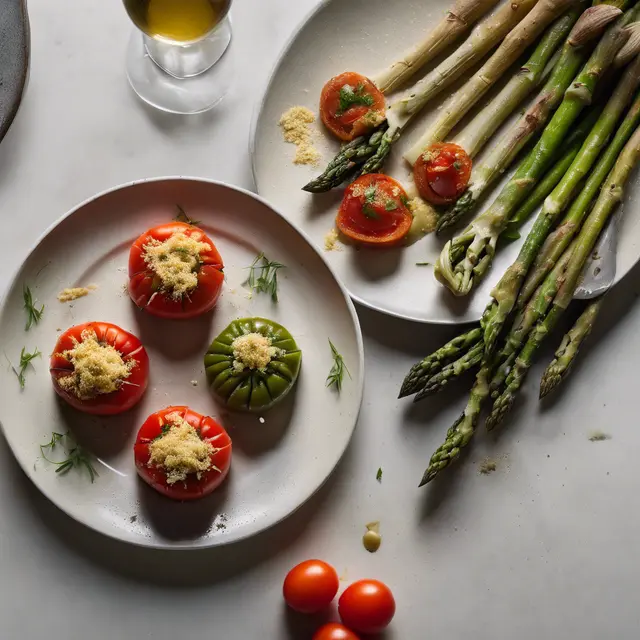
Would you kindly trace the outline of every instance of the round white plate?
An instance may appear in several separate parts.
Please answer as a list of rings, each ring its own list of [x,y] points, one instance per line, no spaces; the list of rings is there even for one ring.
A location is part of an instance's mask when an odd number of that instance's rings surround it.
[[[346,70],[353,70],[372,76],[399,58],[445,15],[454,0],[348,0],[331,0],[322,4],[301,27],[284,51],[274,71],[254,124],[252,150],[254,174],[258,192],[307,233],[318,248],[324,251],[324,237],[332,229],[343,189],[316,196],[302,191],[301,187],[318,174],[339,149],[339,144],[324,129],[318,120],[314,125],[316,146],[322,153],[321,167],[297,166],[292,163],[295,147],[285,143],[278,122],[283,112],[295,105],[304,105],[317,114],[320,90],[328,79]],[[346,246],[340,251],[325,252],[325,256],[356,302],[388,314],[417,321],[444,324],[472,322],[480,318],[489,299],[490,291],[516,256],[520,243],[516,241],[498,253],[492,269],[480,287],[468,299],[456,299],[434,279],[432,266],[415,266],[419,262],[434,263],[444,243],[444,239],[431,235],[408,247],[390,250],[355,249]],[[442,97],[436,99],[396,145],[384,171],[405,183],[410,183],[410,168],[402,159],[402,154],[416,139],[442,102]],[[618,254],[618,280],[622,278],[640,258],[640,216],[634,215],[635,210],[626,207]],[[627,196],[627,203],[636,196],[635,186]]]
[[[23,345],[31,352],[37,347],[43,354],[26,373],[26,388],[21,392],[15,374],[6,363],[0,367],[0,384],[4,390],[0,419],[8,443],[26,474],[51,501],[78,521],[109,536],[138,545],[169,548],[185,548],[220,545],[252,535],[280,521],[306,501],[327,479],[347,447],[356,423],[363,392],[363,349],[358,319],[346,293],[310,242],[267,203],[247,192],[203,179],[168,178],[132,183],[97,196],[74,209],[45,234],[20,269],[0,310],[0,333],[5,354],[15,365]],[[165,321],[140,312],[125,293],[129,247],[140,233],[175,216],[178,204],[208,232],[223,256],[226,276],[223,294],[214,312],[193,321]],[[140,337],[150,354],[151,374],[149,389],[141,403],[130,412],[115,418],[93,418],[72,410],[57,399],[50,381],[47,362],[60,331],[78,323],[97,320],[116,323]],[[208,392],[202,358],[210,342],[233,318],[263,315],[287,326],[303,352],[303,367],[296,389],[279,406],[261,416],[231,414],[218,407]],[[137,478],[131,449],[139,426],[150,413],[172,404],[184,404],[220,420],[233,440],[233,464],[228,479],[213,495],[192,503],[179,503],[166,499]],[[51,433],[69,430],[96,456],[99,476],[93,485],[83,471],[73,470],[63,477],[40,457],[39,445],[50,440]],[[251,263],[259,252],[287,266],[279,278],[279,302],[275,305],[266,294],[250,294],[243,286]],[[333,363],[328,338],[338,347],[350,371],[340,395],[324,384]],[[46,304],[42,322],[26,333],[21,289],[27,283],[40,303]],[[57,301],[57,294],[65,287],[93,285],[99,287],[88,296],[65,305]]]

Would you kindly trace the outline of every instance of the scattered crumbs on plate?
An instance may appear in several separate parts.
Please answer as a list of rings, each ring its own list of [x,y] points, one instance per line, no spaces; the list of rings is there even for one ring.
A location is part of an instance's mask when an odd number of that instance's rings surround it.
[[[124,282],[121,288],[122,293],[126,294],[124,295],[129,295],[129,291],[128,284],[127,282]]]
[[[135,523],[137,521],[138,517],[137,515],[132,515],[129,519],[129,520],[131,523]]]
[[[260,418],[259,416],[259,421],[262,425],[263,424],[265,423],[265,419],[262,416]]]
[[[215,526],[218,531],[227,529],[226,528],[226,524],[223,522],[217,522]]]
[[[611,435],[605,433],[601,431],[594,431],[589,435],[589,440],[592,442],[599,442],[608,440],[612,438]]]
[[[329,231],[328,231],[324,237],[324,247],[325,251],[342,251],[342,246],[340,242],[338,231],[334,227]]]
[[[60,332],[63,330],[60,328],[56,328],[56,332]]]
[[[293,161],[294,164],[306,165],[318,165],[321,157],[320,152],[314,147],[312,139],[312,131],[309,125],[315,122],[316,118],[314,113],[308,108],[301,106],[294,106],[283,113],[278,124],[283,128],[284,141],[296,145],[297,149]]]
[[[349,581],[348,576],[348,570],[346,567],[343,572],[339,577],[339,581],[342,582],[347,582]]]
[[[491,458],[487,458],[479,463],[479,473],[483,475],[489,475],[497,470],[497,462]]]
[[[92,284],[85,287],[78,287],[66,288],[61,291],[57,296],[58,300],[62,303],[66,303],[88,295],[93,291],[97,289],[97,285]]]
[[[190,382],[193,387],[197,387],[198,385],[198,381],[196,380],[191,380]]]
[[[382,537],[380,534],[380,523],[378,521],[365,524],[367,530],[362,539],[363,545],[366,550],[371,553],[377,552],[381,545]]]

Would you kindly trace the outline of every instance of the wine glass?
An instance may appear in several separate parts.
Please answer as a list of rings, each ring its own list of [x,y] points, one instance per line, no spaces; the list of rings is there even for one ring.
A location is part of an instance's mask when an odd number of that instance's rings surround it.
[[[155,107],[170,112],[184,114],[200,113],[213,107],[224,97],[230,86],[233,73],[232,62],[226,53],[231,40],[231,26],[229,16],[232,0],[123,0],[125,8],[138,30],[132,34],[127,53],[127,73],[131,85],[140,98]]]

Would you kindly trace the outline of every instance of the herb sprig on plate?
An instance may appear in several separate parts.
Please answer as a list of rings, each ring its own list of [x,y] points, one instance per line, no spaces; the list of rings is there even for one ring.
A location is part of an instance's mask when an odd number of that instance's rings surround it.
[[[21,389],[25,388],[26,379],[25,375],[28,368],[31,363],[36,358],[42,355],[40,351],[36,348],[32,353],[27,352],[25,346],[21,350],[19,364],[17,368],[11,362],[8,358],[11,367],[18,380]]]
[[[37,299],[35,299],[29,286],[24,285],[23,290],[23,298],[24,304],[23,306],[27,315],[27,319],[25,327],[25,331],[29,331],[31,327],[38,324],[42,318],[45,307],[43,303],[38,309],[37,303]]]
[[[250,272],[247,280],[244,284],[251,290],[260,293],[266,293],[270,295],[273,302],[278,303],[278,271],[287,267],[279,262],[271,261],[261,252],[256,258],[249,268]]]
[[[92,484],[98,474],[93,464],[91,454],[78,444],[68,432],[64,434],[53,432],[49,442],[40,446],[41,456],[48,462],[56,466],[56,473],[63,475],[67,473],[72,469],[86,469]],[[52,452],[59,446],[64,449],[64,452],[67,457],[60,461],[54,461],[47,457],[46,451]]]
[[[333,359],[333,364],[326,381],[327,387],[335,387],[338,392],[341,392],[345,371],[351,379],[351,375],[345,363],[342,355],[338,351],[329,338],[329,343]]]

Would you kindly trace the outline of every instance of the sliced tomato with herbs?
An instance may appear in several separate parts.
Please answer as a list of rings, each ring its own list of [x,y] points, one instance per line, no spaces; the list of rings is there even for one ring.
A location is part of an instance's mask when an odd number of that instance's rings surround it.
[[[71,327],[60,335],[50,359],[50,372],[56,393],[75,409],[94,415],[115,415],[131,409],[142,397],[148,385],[149,363],[147,352],[137,337],[114,324],[103,322],[90,322]]]
[[[402,186],[395,180],[383,174],[369,174],[359,178],[347,187],[336,221],[336,225],[341,233],[357,242],[373,246],[387,246],[399,243],[408,233],[412,225],[413,217],[408,207],[408,198]]]
[[[453,143],[437,143],[430,146],[428,150],[419,157],[414,166],[414,180],[419,193],[424,199],[433,204],[438,205],[453,203],[460,197],[467,187],[471,174],[472,160],[463,148]]]
[[[360,640],[358,636],[349,629],[343,625],[338,623],[328,623],[316,631],[312,640]]]
[[[340,597],[338,607],[340,618],[347,627],[361,633],[368,634],[381,633],[389,624],[394,616],[396,607],[394,598],[390,589],[382,582],[375,580],[361,580],[349,586]]]
[[[374,129],[385,119],[385,98],[373,82],[366,77],[354,72],[345,72],[333,78],[326,83],[321,93],[320,104],[321,119],[330,131],[340,139],[345,141],[349,141]]]
[[[222,259],[212,240],[198,227],[182,222],[172,222],[152,228],[141,235],[131,246],[129,261],[129,292],[134,304],[153,315],[166,318],[183,319],[193,318],[209,311],[214,307],[220,295],[224,278]]]
[[[134,447],[134,457],[137,470],[142,479],[159,492],[172,499],[184,501],[198,499],[211,493],[222,484],[228,474],[231,463],[232,451],[231,439],[223,427],[211,417],[201,415],[186,406],[170,406],[149,416],[140,429]]]
[[[326,608],[336,596],[339,586],[339,579],[336,571],[332,566],[320,560],[308,560],[297,565],[287,574],[283,586],[283,595],[286,602],[292,609],[298,612],[307,614],[316,613]]]

